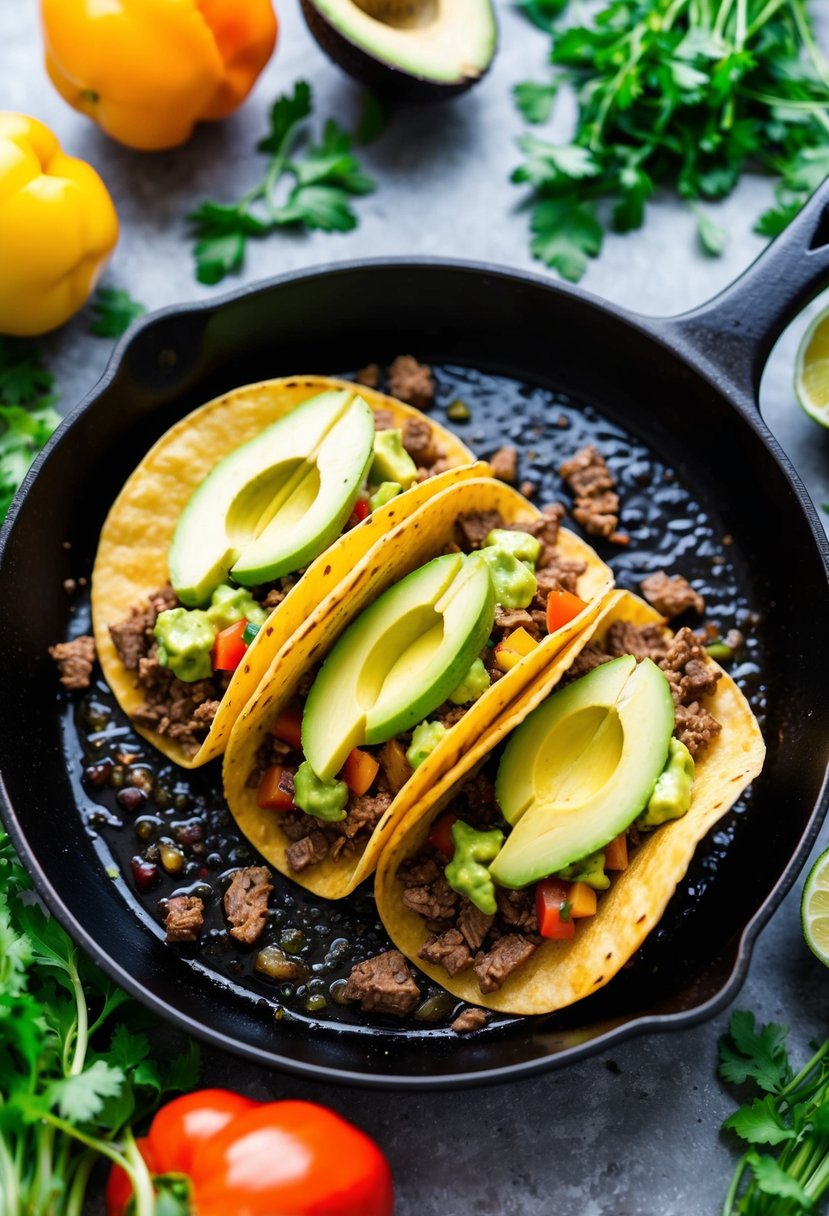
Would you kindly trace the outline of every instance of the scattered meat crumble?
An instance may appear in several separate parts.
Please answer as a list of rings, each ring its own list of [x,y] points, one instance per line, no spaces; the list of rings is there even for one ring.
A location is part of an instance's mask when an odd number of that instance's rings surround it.
[[[405,957],[397,950],[390,950],[354,966],[342,995],[349,1000],[359,1001],[362,1012],[374,1012],[404,1017],[414,1010],[420,999],[420,992]]]
[[[560,467],[560,472],[575,496],[573,518],[591,535],[608,538],[615,538],[619,520],[619,498],[614,489],[616,482],[602,455],[595,446],[591,444],[581,449],[569,460]]]
[[[459,1014],[451,1024],[451,1029],[456,1033],[461,1034],[473,1032],[483,1028],[488,1020],[488,1013],[484,1009],[476,1007],[468,1007]]]
[[[81,691],[90,687],[92,671],[96,658],[96,650],[94,638],[86,634],[70,641],[57,643],[49,648],[49,654],[57,663],[60,675],[60,682],[68,691]]]
[[[410,355],[401,355],[394,359],[388,370],[387,376],[388,390],[391,395],[422,410],[429,410],[434,403],[435,383],[431,369],[428,365],[422,364]]]
[[[202,900],[196,896],[172,896],[167,902],[165,913],[166,940],[167,944],[193,942],[198,939],[198,935],[204,924],[204,906]]]
[[[270,870],[263,866],[250,866],[236,872],[224,896],[224,912],[231,925],[230,936],[246,945],[251,945],[258,939],[266,923],[269,895],[273,889]]]
[[[703,598],[682,575],[669,576],[663,569],[648,576],[640,585],[643,596],[658,612],[670,619],[692,609],[695,613],[703,614],[705,607],[705,603]]]
[[[516,481],[518,453],[514,446],[502,446],[488,459],[494,477],[511,485]]]
[[[380,380],[380,369],[378,364],[374,363],[370,363],[358,371],[355,376],[355,381],[360,384],[373,389],[378,388]]]

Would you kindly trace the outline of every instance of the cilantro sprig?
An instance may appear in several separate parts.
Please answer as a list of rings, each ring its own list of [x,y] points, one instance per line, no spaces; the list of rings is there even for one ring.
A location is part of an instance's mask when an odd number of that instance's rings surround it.
[[[0,1059],[0,1210],[10,1213],[48,1213],[52,1216],[76,1216],[84,1210],[84,1198],[92,1169],[101,1156],[122,1166],[132,1179],[136,1195],[135,1216],[155,1216],[156,1208],[149,1176],[136,1147],[131,1125],[152,1112],[167,1093],[191,1089],[197,1080],[198,1052],[193,1045],[181,1056],[165,1062],[152,1058],[146,1032],[150,1017],[84,957],[57,922],[46,915],[32,897],[30,881],[16,857],[7,836],[0,830]]]
[[[558,30],[554,3],[546,8],[547,23],[554,29],[552,90],[568,81],[577,91],[578,115],[571,143],[560,145],[527,135],[518,142],[526,158],[513,175],[514,182],[531,186],[533,254],[570,280],[577,280],[600,250],[606,226],[622,233],[643,225],[647,204],[657,187],[668,186],[690,201],[721,199],[733,191],[746,169],[759,169],[775,175],[777,205],[760,216],[756,230],[770,237],[782,230],[829,172],[829,64],[815,41],[807,0],[610,0],[589,24]],[[528,122],[544,122],[556,95],[541,84],[525,81],[514,89],[515,102]],[[712,256],[722,251],[726,234],[698,207],[695,211],[701,245]],[[538,25],[537,5],[523,5]]]
[[[307,82],[299,81],[292,94],[279,97],[271,109],[269,133],[257,146],[270,160],[261,181],[235,204],[206,201],[188,216],[193,227],[196,274],[199,281],[212,286],[243,267],[248,238],[261,238],[285,226],[345,232],[354,228],[358,222],[350,201],[355,197],[373,192],[375,182],[361,171],[358,159],[351,153],[352,138],[334,119],[327,120],[319,144],[307,143],[306,124],[312,112],[312,92]],[[306,142],[300,156],[298,149],[304,138]],[[285,178],[291,182],[285,191]]]
[[[145,306],[131,297],[128,290],[110,287],[100,287],[94,296],[90,306],[93,317],[89,327],[91,333],[95,336],[106,338],[120,338],[126,331],[132,322],[145,313]]]
[[[25,341],[0,336],[0,523],[5,516],[13,497],[35,456],[45,444],[61,419],[53,407],[56,399],[52,392],[54,380],[36,348]]]
[[[728,1032],[720,1042],[720,1076],[737,1086],[751,1085],[757,1092],[722,1125],[749,1146],[740,1159],[726,1196],[721,1216],[794,1216],[817,1211],[820,1199],[829,1189],[829,1039],[795,1075],[787,1050],[787,1027],[772,1023],[757,1029],[753,1014],[739,1010],[732,1015]],[[762,1148],[778,1150],[776,1156]]]

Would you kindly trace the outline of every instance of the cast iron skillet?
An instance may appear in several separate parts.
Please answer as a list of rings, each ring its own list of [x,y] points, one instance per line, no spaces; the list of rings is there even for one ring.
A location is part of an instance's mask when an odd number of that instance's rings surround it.
[[[826,807],[829,644],[829,546],[803,487],[758,414],[757,393],[763,363],[781,329],[829,280],[829,189],[825,189],[735,285],[704,307],[674,319],[650,319],[628,314],[562,284],[480,265],[398,261],[368,262],[288,275],[213,302],[167,309],[144,320],[118,348],[101,383],[63,425],[28,477],[3,531],[0,552],[0,645],[5,671],[5,694],[0,701],[0,763],[6,823],[39,891],[56,916],[115,980],[161,1015],[217,1046],[306,1075],[385,1086],[453,1086],[518,1076],[583,1057],[633,1033],[686,1026],[711,1015],[733,997],[745,975],[752,943],[795,877],[817,835]],[[96,858],[75,807],[60,737],[60,703],[47,646],[66,634],[68,607],[60,583],[91,560],[105,509],[140,455],[179,415],[230,387],[273,375],[341,369],[395,356],[403,346],[434,362],[460,364],[569,392],[621,423],[673,467],[733,539],[732,558],[754,602],[764,608],[769,759],[751,802],[751,821],[727,875],[711,884],[703,907],[688,906],[704,946],[667,990],[657,974],[619,1003],[612,987],[561,1017],[521,1020],[470,1041],[447,1035],[428,1042],[388,1030],[316,1034],[275,1025],[209,975],[185,964],[126,906]]]

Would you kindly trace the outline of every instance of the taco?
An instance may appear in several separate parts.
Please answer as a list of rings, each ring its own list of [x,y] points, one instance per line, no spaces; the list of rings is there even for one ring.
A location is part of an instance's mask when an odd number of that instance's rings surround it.
[[[362,560],[353,575],[281,649],[234,728],[224,761],[225,796],[237,823],[259,852],[281,871],[324,898],[342,897],[373,871],[380,851],[398,820],[549,665],[556,653],[592,619],[613,582],[610,570],[587,544],[560,525],[564,509],[555,505],[541,512],[507,484],[481,479],[458,482],[435,496],[401,522]]]
[[[267,381],[235,389],[187,415],[161,437],[130,476],[111,509],[102,530],[92,578],[92,607],[95,641],[104,676],[138,732],[183,768],[201,765],[222,753],[232,726],[279,647],[353,569],[383,535],[437,491],[465,477],[489,473],[454,435],[412,408],[375,390],[324,377],[307,376]]]
[[[562,651],[546,673],[465,755],[397,828],[379,862],[375,890],[378,911],[396,947],[457,998],[513,1014],[539,1014],[561,1009],[600,989],[628,961],[660,919],[697,846],[761,770],[765,749],[759,726],[736,683],[710,659],[698,637],[687,627],[672,635],[657,612],[631,594],[615,592],[584,631]],[[352,986],[356,992],[367,978],[360,972]]]

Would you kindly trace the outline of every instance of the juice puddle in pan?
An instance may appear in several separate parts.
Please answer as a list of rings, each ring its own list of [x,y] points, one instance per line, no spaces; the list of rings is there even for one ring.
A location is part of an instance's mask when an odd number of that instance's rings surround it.
[[[101,679],[81,698],[67,704],[64,720],[65,749],[78,805],[101,861],[138,918],[162,938],[164,933],[158,902],[175,893],[200,895],[205,904],[205,927],[200,946],[170,946],[183,958],[260,1007],[263,1018],[335,1032],[367,1032],[455,1038],[448,1026],[461,1005],[421,976],[423,1001],[405,1020],[364,1014],[339,995],[353,964],[391,946],[376,914],[370,881],[347,899],[328,903],[276,873],[268,923],[257,945],[246,949],[228,936],[221,905],[228,873],[240,866],[263,863],[235,826],[222,797],[220,763],[195,771],[178,770],[135,733]],[[620,530],[631,537],[629,546],[619,546],[587,538],[613,568],[618,586],[638,590],[639,580],[658,568],[685,575],[706,598],[706,617],[724,633],[738,627],[746,641],[730,668],[763,726],[762,651],[754,605],[748,601],[730,541],[670,468],[613,422],[572,399],[499,376],[446,366],[434,368],[439,391],[432,416],[457,432],[477,454],[486,457],[506,443],[519,448],[519,481],[535,483],[535,504],[572,500],[557,471],[560,464],[588,442],[597,445],[617,479],[621,502]],[[706,960],[705,908],[712,881],[727,865],[747,816],[750,792],[701,847],[659,926],[625,970],[603,992],[544,1021],[564,1027],[642,1007],[645,994],[653,1000]],[[255,971],[256,956],[265,945],[278,945],[289,959],[302,963],[307,979],[281,984]],[[89,601],[80,594],[75,605],[72,634],[89,631]],[[482,1034],[492,1034],[522,1019],[493,1014]],[[157,855],[160,844],[173,865],[180,854],[181,870],[168,874]],[[452,421],[461,400],[471,413],[467,422]]]

